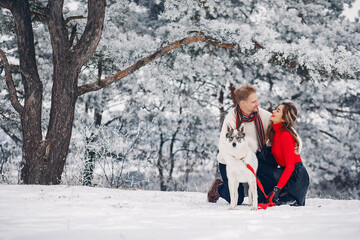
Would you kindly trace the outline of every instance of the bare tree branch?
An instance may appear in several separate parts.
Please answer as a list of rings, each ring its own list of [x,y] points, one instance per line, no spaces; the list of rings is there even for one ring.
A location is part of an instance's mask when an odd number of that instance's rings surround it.
[[[0,57],[2,60],[3,65],[5,70],[6,80],[10,96],[11,103],[15,110],[21,115],[23,114],[24,109],[23,107],[18,100],[17,94],[16,93],[16,89],[13,80],[12,81],[11,69],[5,54],[0,48]]]
[[[14,1],[8,0],[0,0],[0,7],[5,8],[11,10],[13,2]]]
[[[356,119],[352,117],[351,114],[360,114],[360,112],[352,111],[346,111],[338,109],[324,108],[333,115],[337,117],[343,118],[351,120],[355,120]],[[342,115],[338,113],[349,114],[347,115]]]
[[[348,111],[340,109],[327,108],[325,109],[331,113],[336,112],[351,114],[356,114],[360,115],[360,111]]]
[[[78,96],[82,95],[88,92],[95,91],[104,88],[117,81],[134,72],[149,63],[161,57],[167,53],[186,44],[198,42],[204,42],[212,45],[221,47],[229,49],[237,49],[241,48],[237,45],[226,44],[218,42],[212,38],[205,35],[201,32],[194,31],[193,33],[197,33],[197,35],[184,38],[175,42],[170,43],[149,56],[139,60],[134,64],[124,70],[117,73],[100,81],[98,81],[88,84],[83,85],[78,88]]]
[[[85,19],[86,17],[79,15],[81,16],[74,16],[66,18],[65,23],[66,26],[71,20],[81,19]]]
[[[41,18],[42,19],[46,20],[47,18],[47,16],[45,14],[37,12],[31,11],[30,10],[30,15],[37,16]]]
[[[331,134],[323,130],[319,130],[320,132],[325,134],[330,137],[336,140],[336,141],[340,143],[341,142],[338,138]]]

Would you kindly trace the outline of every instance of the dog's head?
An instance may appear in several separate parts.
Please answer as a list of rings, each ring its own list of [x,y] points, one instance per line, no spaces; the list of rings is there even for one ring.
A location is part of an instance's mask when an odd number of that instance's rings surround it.
[[[226,138],[227,146],[229,153],[237,158],[239,158],[246,153],[247,149],[246,148],[248,147],[247,144],[245,137],[245,133],[244,129],[245,125],[241,123],[241,125],[238,129],[234,129],[228,125],[227,128]]]

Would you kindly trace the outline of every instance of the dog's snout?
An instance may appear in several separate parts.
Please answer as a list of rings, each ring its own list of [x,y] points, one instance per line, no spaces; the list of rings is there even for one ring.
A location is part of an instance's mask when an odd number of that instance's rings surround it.
[[[233,147],[236,147],[236,143],[234,141],[232,144]]]

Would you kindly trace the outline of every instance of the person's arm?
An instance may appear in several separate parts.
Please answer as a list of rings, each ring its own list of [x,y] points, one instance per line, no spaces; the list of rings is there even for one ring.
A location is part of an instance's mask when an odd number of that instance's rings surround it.
[[[282,154],[285,161],[285,169],[282,174],[277,184],[269,195],[269,202],[276,202],[279,198],[282,189],[288,181],[291,175],[295,168],[295,153],[294,155],[295,147],[295,142],[292,136],[289,132],[283,132],[280,139],[281,143]]]
[[[294,153],[295,149],[295,142],[291,134],[290,133],[285,131],[286,132],[282,132],[281,136],[282,152],[283,157],[285,161],[285,169],[276,186],[282,189],[284,186],[288,181],[291,175],[295,168],[295,157]]]

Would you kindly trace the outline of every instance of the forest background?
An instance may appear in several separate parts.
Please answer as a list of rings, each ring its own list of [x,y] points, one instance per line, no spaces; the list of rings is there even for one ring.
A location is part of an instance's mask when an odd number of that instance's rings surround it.
[[[311,178],[310,195],[316,196],[351,199],[360,199],[360,105],[359,101],[360,85],[360,25],[358,17],[350,20],[343,15],[344,7],[353,5],[355,0],[318,0],[314,1],[270,0],[259,1],[215,0],[200,1],[154,0],[115,1],[107,0],[103,29],[100,40],[93,55],[82,67],[78,75],[78,86],[103,80],[135,64],[139,68],[108,86],[79,95],[76,100],[70,141],[59,183],[63,184],[126,188],[159,189],[165,191],[205,191],[217,173],[217,146],[222,119],[233,106],[232,93],[233,89],[247,83],[253,84],[258,90],[259,101],[262,107],[270,110],[284,101],[293,101],[299,109],[297,127],[304,144],[301,156]],[[27,165],[24,153],[24,129],[17,110],[12,105],[12,94],[7,85],[5,62],[2,58],[0,69],[0,124],[1,128],[0,135],[0,184],[16,184],[24,182],[23,167]],[[29,1],[37,68],[42,85],[41,130],[44,135],[52,128],[51,114],[54,82],[54,55],[49,21],[44,18],[53,1]],[[26,90],[21,67],[14,21],[11,12],[5,7],[0,10],[0,49],[6,54],[19,103],[26,106]],[[88,1],[64,1],[64,25],[74,46],[82,41],[81,35],[87,31]],[[180,42],[178,47],[145,64],[138,61],[158,52],[177,41],[194,36],[206,36],[206,40],[189,43]]]

